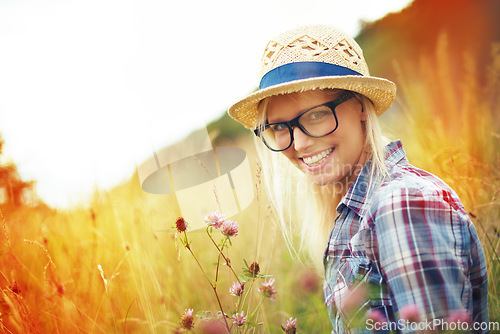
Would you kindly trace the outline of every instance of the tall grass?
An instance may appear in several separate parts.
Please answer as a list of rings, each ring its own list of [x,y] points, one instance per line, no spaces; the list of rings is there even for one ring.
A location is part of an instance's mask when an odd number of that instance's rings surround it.
[[[0,332],[55,333],[77,332],[82,333],[171,333],[179,324],[180,316],[186,308],[194,308],[195,312],[205,310],[217,313],[218,307],[211,288],[192,258],[175,239],[172,226],[181,213],[173,195],[153,195],[142,192],[136,174],[130,181],[108,192],[96,192],[89,207],[72,209],[67,211],[55,211],[26,207],[6,213],[3,240],[9,240],[0,257],[0,283],[4,291]],[[244,268],[243,260],[259,262],[263,272],[271,274],[276,278],[278,293],[276,302],[265,301],[260,311],[258,320],[265,323],[258,327],[258,333],[274,333],[280,331],[280,325],[292,316],[299,318],[299,328],[311,332],[321,333],[329,331],[329,321],[321,299],[321,286],[319,277],[307,267],[290,258],[269,213],[264,194],[260,192],[259,199],[234,218],[240,225],[240,234],[234,238],[229,255],[234,269]],[[211,268],[216,259],[217,253],[204,233],[190,232],[191,247],[204,267]],[[217,288],[223,292],[222,303],[224,307],[234,303],[234,298],[223,291],[228,291],[231,281],[230,272],[222,270],[222,284]],[[203,332],[199,321],[194,332]],[[18,298],[18,304],[12,304],[9,298]]]

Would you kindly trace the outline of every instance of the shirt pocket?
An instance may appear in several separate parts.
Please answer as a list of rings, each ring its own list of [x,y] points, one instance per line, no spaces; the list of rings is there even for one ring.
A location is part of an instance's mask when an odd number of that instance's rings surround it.
[[[362,282],[366,282],[372,270],[372,265],[371,261],[368,257],[364,256],[357,256],[353,257],[344,257],[340,259],[338,270],[338,275],[337,284],[342,283],[348,286],[357,285]]]
[[[378,309],[382,307],[391,307],[392,303],[387,293],[387,287],[383,280],[376,265],[367,256],[343,257],[339,264],[337,281],[333,290],[334,309],[343,318],[345,323],[349,326],[356,320],[363,319],[368,310],[373,309]]]

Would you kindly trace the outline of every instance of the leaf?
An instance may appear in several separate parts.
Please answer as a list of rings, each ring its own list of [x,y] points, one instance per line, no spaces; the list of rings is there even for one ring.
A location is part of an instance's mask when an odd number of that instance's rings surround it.
[[[263,279],[273,277],[272,275],[258,275],[258,279],[259,278]]]
[[[256,327],[263,324],[264,323],[258,323],[250,321],[247,321],[245,324],[252,327]]]

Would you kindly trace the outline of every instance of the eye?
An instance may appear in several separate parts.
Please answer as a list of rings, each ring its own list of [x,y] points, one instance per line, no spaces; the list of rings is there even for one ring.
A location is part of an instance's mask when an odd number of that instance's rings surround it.
[[[288,129],[287,125],[284,123],[278,123],[270,126],[271,129],[275,132],[280,132],[284,131]]]
[[[303,115],[303,121],[310,122],[316,122],[321,121],[325,119],[332,114],[331,110],[327,108],[321,108],[323,109],[318,109],[312,110],[307,113]]]

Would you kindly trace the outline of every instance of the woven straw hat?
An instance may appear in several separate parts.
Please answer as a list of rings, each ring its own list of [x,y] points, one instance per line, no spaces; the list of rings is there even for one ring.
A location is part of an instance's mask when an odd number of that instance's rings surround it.
[[[258,90],[231,106],[228,110],[229,115],[250,129],[255,128],[258,115],[258,104],[264,99],[271,96],[318,89],[342,89],[357,92],[367,97],[373,102],[377,115],[382,115],[391,105],[396,95],[396,85],[388,80],[370,76],[368,68],[359,45],[348,35],[334,27],[321,25],[315,25],[297,28],[286,32],[272,39],[267,45],[262,58],[261,71],[261,81]]]

